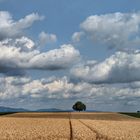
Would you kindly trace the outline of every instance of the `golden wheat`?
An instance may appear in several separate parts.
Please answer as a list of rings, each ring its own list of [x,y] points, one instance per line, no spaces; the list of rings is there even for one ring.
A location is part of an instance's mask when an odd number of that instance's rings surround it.
[[[132,120],[126,121],[119,121],[109,120],[111,121],[107,120],[108,121],[102,120],[87,120],[83,119],[85,120],[79,120],[86,125],[92,130],[97,133],[96,134],[97,139],[110,140],[140,140],[140,121],[130,121]]]
[[[116,113],[81,113],[77,112],[79,113],[18,113],[9,115],[1,116],[0,119],[0,140],[140,140],[140,119],[138,119],[124,115],[123,115]]]
[[[50,140],[65,139],[69,139],[70,135],[69,123],[68,119],[54,119],[34,118],[19,118],[4,117],[0,118],[0,140]]]

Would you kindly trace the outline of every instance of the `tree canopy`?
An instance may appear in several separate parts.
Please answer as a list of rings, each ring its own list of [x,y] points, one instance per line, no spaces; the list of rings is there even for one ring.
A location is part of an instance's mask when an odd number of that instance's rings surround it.
[[[80,101],[78,101],[73,105],[72,109],[73,107],[73,110],[78,111],[85,111],[86,109],[86,105]]]

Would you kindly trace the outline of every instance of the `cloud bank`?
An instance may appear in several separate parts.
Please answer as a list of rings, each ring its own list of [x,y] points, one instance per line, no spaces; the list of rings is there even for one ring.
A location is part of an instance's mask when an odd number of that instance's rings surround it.
[[[24,75],[24,70],[29,69],[37,69],[52,70],[65,69],[70,67],[78,61],[80,60],[80,52],[74,48],[75,47],[70,44],[65,44],[56,49],[41,52],[38,48],[39,48],[38,45],[46,45],[46,43],[56,42],[57,38],[55,34],[50,34],[43,32],[42,31],[39,35],[39,44],[35,42],[31,39],[25,35],[23,35],[24,30],[27,29],[32,26],[32,25],[35,21],[42,20],[45,18],[36,13],[33,13],[26,16],[17,21],[15,21],[10,13],[6,11],[0,11],[0,22],[1,20],[0,29],[0,73],[4,73],[8,75]]]
[[[140,97],[140,82],[133,82],[129,84],[111,84],[113,85],[107,84],[95,84],[83,82],[75,83],[71,82],[68,77],[64,76],[64,77],[49,77],[41,79],[38,79],[34,80],[28,77],[20,78],[22,77],[1,77],[0,80],[0,99],[1,101],[5,101],[9,99],[12,100],[19,98],[17,99],[24,99],[25,101],[29,99],[32,101],[34,100],[39,102],[42,100],[46,100],[50,99],[57,100],[57,102],[64,100],[76,100],[81,99],[88,103],[101,106],[103,104],[104,106],[109,105],[120,104],[130,106],[135,106],[139,105]]]
[[[63,45],[58,49],[51,50],[46,52],[41,52],[38,50],[34,50],[27,52],[21,50],[21,48],[18,48],[14,46],[10,46],[0,45],[0,52],[2,52],[0,55],[0,67],[4,69],[4,68],[8,68],[27,69],[42,69],[51,70],[60,69],[64,69],[70,66],[80,59],[80,55],[79,51],[75,49],[72,45]],[[32,43],[28,43],[25,45],[30,48]]]
[[[86,37],[94,42],[96,42],[101,43],[106,45],[110,48],[118,48],[131,46],[130,47],[138,46],[140,43],[140,33],[139,35],[140,29],[140,12],[128,13],[123,13],[117,12],[115,13],[110,13],[102,15],[93,15],[88,17],[85,21],[80,24],[81,31],[79,32],[75,32],[72,37],[74,40],[79,41],[81,36],[81,35],[85,34]]]
[[[140,69],[140,52],[138,51],[134,51],[136,52],[127,53],[129,52],[117,52],[113,55],[101,62],[92,61],[88,61],[84,64],[80,64],[74,67],[71,71],[72,75],[77,78],[88,82],[99,83],[126,83],[134,81],[140,81],[140,77],[139,73]]]

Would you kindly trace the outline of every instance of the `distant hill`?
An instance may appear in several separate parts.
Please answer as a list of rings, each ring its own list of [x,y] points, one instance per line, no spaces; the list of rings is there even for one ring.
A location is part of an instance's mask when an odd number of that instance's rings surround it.
[[[29,111],[29,110],[22,108],[14,108],[8,107],[0,106],[0,112],[25,112]]]
[[[75,112],[75,111],[71,109],[67,110],[65,110],[54,108],[50,108],[46,109],[39,109],[35,111],[38,112]],[[87,110],[84,112],[100,112],[102,111],[92,110]]]
[[[103,111],[93,110],[87,110],[84,112],[101,112]]]
[[[35,111],[37,112],[59,112],[63,111],[63,110],[55,108],[50,108],[46,109],[39,109]]]
[[[66,112],[65,111],[60,109],[54,108],[43,109],[33,110],[29,110],[22,108],[14,108],[8,107],[0,106],[0,112],[64,112],[62,111]]]
[[[69,109],[70,110],[65,110],[54,108],[41,109],[35,110],[29,110],[22,108],[14,108],[8,107],[0,106],[0,112],[73,112],[73,110]],[[99,112],[101,111],[93,110],[86,110],[86,112]]]

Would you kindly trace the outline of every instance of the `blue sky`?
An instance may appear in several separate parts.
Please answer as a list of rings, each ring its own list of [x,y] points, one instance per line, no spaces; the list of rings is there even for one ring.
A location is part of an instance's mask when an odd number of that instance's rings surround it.
[[[140,78],[139,74],[140,66],[140,52],[139,48],[140,42],[140,2],[137,0],[119,0],[115,1],[109,0],[104,1],[94,0],[68,0],[42,0],[38,1],[30,0],[21,1],[17,0],[0,0],[0,84],[0,105],[16,107],[22,107],[30,109],[47,108],[57,107],[63,109],[70,109],[73,103],[78,100],[81,100],[86,103],[88,109],[111,111],[137,111],[140,105]]]

